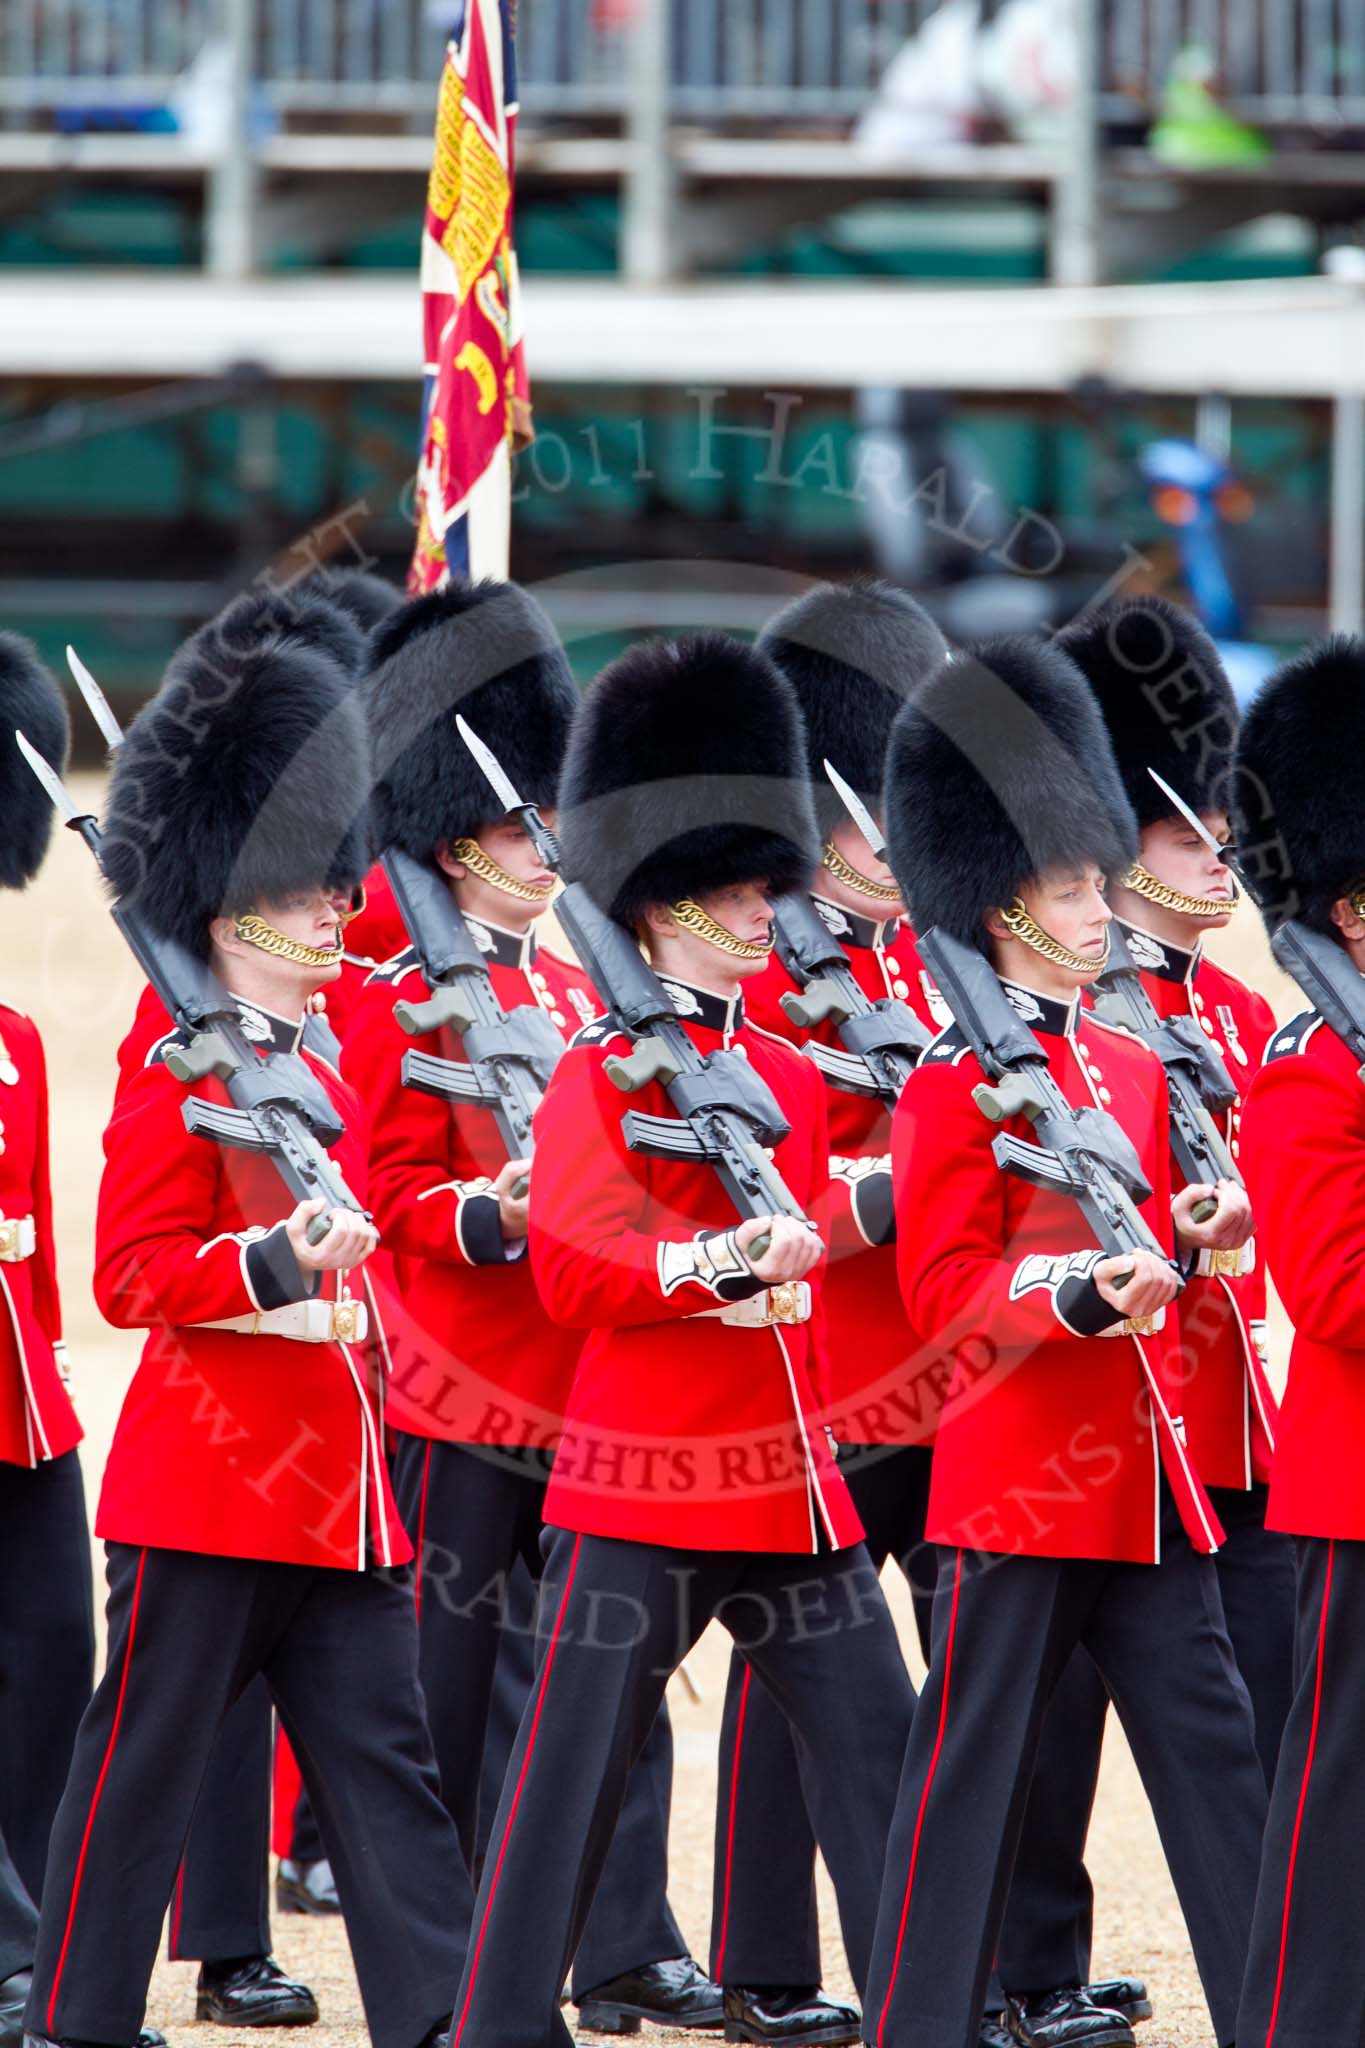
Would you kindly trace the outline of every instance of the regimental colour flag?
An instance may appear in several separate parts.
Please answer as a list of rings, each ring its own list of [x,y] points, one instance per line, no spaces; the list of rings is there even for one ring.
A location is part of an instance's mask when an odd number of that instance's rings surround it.
[[[463,17],[448,44],[441,81],[422,242],[424,385],[422,441],[416,485],[417,538],[407,586],[414,595],[437,587],[451,576],[508,576],[513,442],[529,439],[530,411],[520,320],[520,291],[512,234],[516,80],[513,0],[464,0]]]

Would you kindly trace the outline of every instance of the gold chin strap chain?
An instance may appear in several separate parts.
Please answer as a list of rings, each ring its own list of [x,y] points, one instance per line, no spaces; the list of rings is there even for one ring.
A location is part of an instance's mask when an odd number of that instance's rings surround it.
[[[339,923],[343,929],[367,908],[367,893],[363,883],[355,890],[355,898],[347,908],[338,912]]]
[[[1076,953],[1065,947],[1044,930],[1027,911],[1021,899],[1017,897],[1012,905],[1001,909],[1000,915],[1010,933],[1049,960],[1070,970],[1091,977],[1103,972],[1109,956],[1109,944],[1106,929],[1104,955],[1091,957]]]
[[[287,937],[255,912],[241,914],[234,922],[237,938],[273,956],[312,966],[327,966],[335,964],[341,957],[340,939],[335,946],[320,947]]]
[[[476,841],[470,838],[461,838],[450,843],[450,854],[467,868],[471,874],[519,900],[537,903],[548,902],[554,891],[554,884],[541,885],[523,881],[510,873],[488,855]]]
[[[679,925],[735,958],[751,961],[766,960],[771,953],[773,941],[770,926],[768,939],[760,943],[743,941],[714,919],[693,899],[687,897],[670,906],[672,914]]]
[[[1122,886],[1164,908],[1189,916],[1208,917],[1229,914],[1237,901],[1239,892],[1235,877],[1229,876],[1233,892],[1230,898],[1201,898],[1189,896],[1160,881],[1138,862],[1122,877]]]
[[[834,876],[845,885],[859,892],[871,901],[881,904],[893,904],[901,902],[898,886],[884,884],[873,879],[847,861],[831,841],[827,841],[823,847],[822,864]]]

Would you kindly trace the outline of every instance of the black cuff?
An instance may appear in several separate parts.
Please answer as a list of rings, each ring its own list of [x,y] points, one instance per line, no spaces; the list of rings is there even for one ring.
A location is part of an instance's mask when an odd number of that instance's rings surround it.
[[[716,1279],[712,1290],[718,1300],[725,1303],[736,1303],[750,1298],[763,1291],[767,1283],[751,1273],[745,1272],[738,1275],[729,1275]],[[746,1268],[748,1261],[736,1242],[736,1232],[732,1229],[699,1233],[699,1242],[724,1236],[728,1238],[735,1255]]]
[[[286,1230],[279,1225],[261,1238],[250,1241],[246,1246],[245,1269],[250,1290],[262,1310],[270,1310],[315,1297],[322,1279],[319,1274],[305,1275],[297,1262]]]
[[[1080,1336],[1097,1336],[1126,1319],[1123,1311],[1115,1308],[1101,1295],[1093,1276],[1070,1275],[1063,1281],[1054,1298],[1057,1314],[1067,1327]]]
[[[475,1265],[507,1263],[507,1247],[503,1234],[500,1208],[497,1196],[487,1193],[465,1196],[460,1203],[457,1222],[460,1243],[469,1261]]]
[[[851,1196],[855,1218],[860,1232],[872,1245],[883,1246],[894,1242],[897,1234],[893,1202],[893,1182],[891,1172],[871,1173],[854,1185]]]

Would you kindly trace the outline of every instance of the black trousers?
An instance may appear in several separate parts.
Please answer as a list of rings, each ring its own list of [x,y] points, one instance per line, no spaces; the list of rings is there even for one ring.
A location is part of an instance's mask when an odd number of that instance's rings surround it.
[[[511,1758],[476,1904],[469,1960],[457,2000],[452,2048],[563,2048],[569,2037],[557,2003],[619,1816],[632,1763],[642,1750],[669,1677],[713,1617],[726,1626],[775,1695],[802,1739],[803,1789],[838,1896],[845,1942],[855,1976],[865,1971],[882,1875],[886,1828],[913,1704],[913,1692],[875,1570],[864,1547],[812,1557],[685,1550],[557,1531],[550,1548],[542,1591],[540,1652],[536,1681]]]
[[[1117,1708],[1151,1802],[1220,2044],[1233,2041],[1266,1801],[1248,1694],[1232,1657],[1213,1562],[1194,1554],[1162,1486],[1162,1563],[1156,1566],[945,1552],[935,1607],[933,1658],[909,1743],[887,1856],[886,1881],[866,1999],[866,2039],[884,2048],[976,2048],[992,1960],[997,1946],[1049,1695],[1078,1644],[1089,1651]]]
[[[254,1679],[229,1710],[215,1741],[173,1892],[167,1923],[169,1958],[220,1961],[269,1953],[271,1942],[268,1889],[274,1721],[270,1691],[263,1677]]]
[[[628,1782],[625,1800],[573,1963],[572,1990],[576,2000],[641,1964],[686,1954],[688,1947],[667,1899],[668,1846],[673,1770],[673,1739],[666,1700],[660,1708]],[[509,1583],[510,1622],[498,1651],[484,1751],[479,1806],[479,1869],[485,1859],[509,1758],[534,1680],[536,1586],[523,1566],[517,1565]]]
[[[4,1841],[0,1838],[0,1982],[31,1966],[36,1946],[38,1919],[37,1909],[22,1882]]]
[[[89,1532],[79,1455],[74,1450],[31,1469],[0,1462],[0,1830],[20,1880],[33,1900],[41,1898],[51,1829],[67,1776],[77,1731],[91,1695],[94,1657],[94,1616]]]
[[[710,1967],[712,1977],[730,1985],[795,1986],[819,1984],[822,1972],[814,1870],[816,1842],[801,1794],[802,1775],[793,1730],[775,1698],[737,1648],[731,1658],[720,1736],[713,1878]],[[927,1660],[933,1595],[938,1569],[937,1551],[923,1536],[933,1452],[922,1446],[842,1446],[839,1463],[864,1526],[868,1552],[877,1571],[894,1556],[910,1584],[921,1643]]]
[[[537,1582],[542,1573],[542,1511],[549,1464],[538,1454],[399,1436],[393,1462],[395,1496],[419,1557],[417,1578],[421,1675],[445,1801],[472,1869],[478,1856],[480,1800],[492,1706],[499,1679],[512,1696],[516,1730],[534,1671],[535,1603],[524,1575]],[[667,1829],[671,1799],[672,1743],[666,1706],[661,1703],[662,1727],[631,1777],[619,1831],[574,1970],[574,1989],[581,1994],[642,1963],[686,1953],[687,1945],[667,1904]]]
[[[999,1975],[1007,1990],[1023,1993],[1086,1981],[1090,1973],[1093,1891],[1083,1858],[1100,1765],[1108,1696],[1093,1662],[1083,1650],[1068,1663],[1049,1706],[999,1948]],[[1265,1528],[1267,1487],[1248,1490],[1213,1489],[1210,1496],[1228,1537],[1214,1561],[1229,1639],[1252,1703],[1257,1748],[1269,1789],[1292,1696],[1294,1613],[1293,1551],[1289,1538]]]
[[[166,1909],[213,1744],[228,1708],[263,1674],[316,1806],[338,1884],[370,2035],[377,2048],[410,2048],[450,2008],[464,1957],[471,1901],[467,1872],[440,1798],[418,1681],[411,1587],[407,1572],[350,1572],[110,1544],[108,1550],[108,1654],[106,1672],[80,1728],[69,1780],[54,1826],[27,2026],[31,2031],[119,2045],[136,2039]]]
[[[1297,1593],[1293,1693],[1272,1794],[1237,2032],[1241,2048],[1356,2048],[1365,2029],[1365,1943],[1358,1876],[1365,1812],[1365,1542],[1302,1537],[1297,1542]]]

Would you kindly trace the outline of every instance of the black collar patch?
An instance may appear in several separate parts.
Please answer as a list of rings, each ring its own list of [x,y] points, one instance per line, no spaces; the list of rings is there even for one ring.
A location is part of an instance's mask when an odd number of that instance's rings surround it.
[[[1002,987],[1007,999],[1021,1020],[1036,1033],[1055,1036],[1070,1036],[1073,1030],[1077,1012],[1078,996],[1066,1001],[1051,998],[1002,977]]]
[[[810,901],[827,930],[847,948],[884,950],[892,944],[899,929],[899,920],[879,921],[859,914],[814,893]]]
[[[1174,983],[1186,982],[1198,966],[1201,956],[1201,948],[1198,943],[1191,949],[1180,948],[1120,919],[1115,919],[1136,965],[1142,971]]]
[[[672,978],[660,976],[660,983],[680,1018],[722,1034],[740,1029],[744,1021],[743,994],[725,997]]]

